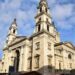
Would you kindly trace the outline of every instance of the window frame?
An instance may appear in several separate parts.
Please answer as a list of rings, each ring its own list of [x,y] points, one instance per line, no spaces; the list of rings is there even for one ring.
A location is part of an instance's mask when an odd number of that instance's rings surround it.
[[[40,6],[40,12],[42,12],[42,8]]]
[[[47,23],[47,31],[49,32],[50,31],[49,26]]]
[[[59,63],[59,70],[63,69],[62,68],[60,60]]]
[[[31,71],[32,67],[32,57],[29,57],[28,60],[28,69],[30,69]]]
[[[52,70],[52,56],[50,55],[48,55],[48,69],[50,73]]]
[[[48,50],[51,50],[51,44],[52,43],[48,42]]]
[[[14,28],[13,31],[14,35],[16,32],[16,30]]]
[[[36,42],[35,44],[36,46],[36,50],[39,50],[40,48],[40,42]]]
[[[40,60],[40,55],[37,54],[34,58],[35,58],[35,68],[39,68],[40,62],[39,64]]]
[[[47,10],[49,9],[45,8],[46,13],[49,11]]]

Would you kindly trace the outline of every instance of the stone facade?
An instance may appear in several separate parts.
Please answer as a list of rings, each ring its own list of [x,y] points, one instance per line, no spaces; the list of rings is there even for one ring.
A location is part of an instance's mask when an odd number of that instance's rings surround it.
[[[46,1],[47,0],[40,0],[39,5],[37,9],[38,11],[35,18],[36,23],[35,27],[34,32],[30,37],[24,36],[17,36],[17,26],[16,19],[14,19],[13,24],[12,22],[10,29],[9,27],[9,32],[7,38],[6,44],[3,50],[4,54],[4,55],[1,62],[0,63],[0,73],[18,72],[27,72],[36,71],[42,73],[43,75],[47,75],[51,73],[54,73],[59,71],[70,70],[75,69],[75,46],[73,45],[69,42],[61,42],[60,40],[60,36],[53,22],[52,23],[52,18],[50,13],[49,12],[48,5]]]

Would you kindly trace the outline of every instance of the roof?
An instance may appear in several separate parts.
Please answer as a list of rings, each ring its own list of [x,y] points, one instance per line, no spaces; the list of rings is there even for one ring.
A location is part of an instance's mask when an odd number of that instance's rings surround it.
[[[3,49],[4,50],[8,48],[9,47],[21,42],[26,39],[29,39],[25,36],[16,36],[15,40],[14,38],[13,40],[10,44]]]
[[[11,45],[21,41],[27,38],[26,36],[16,36],[16,37],[11,43]]]
[[[59,42],[61,43],[56,43],[54,46],[56,47],[61,45],[65,45],[75,49],[75,46],[70,42]]]
[[[58,46],[62,45],[64,43],[62,42],[58,42],[60,43],[55,43],[54,47],[55,45],[55,47]]]

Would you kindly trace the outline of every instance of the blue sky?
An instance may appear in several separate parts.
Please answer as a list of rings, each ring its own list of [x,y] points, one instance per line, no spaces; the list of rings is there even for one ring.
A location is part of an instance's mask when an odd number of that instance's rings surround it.
[[[35,22],[34,18],[37,12],[36,6],[37,8],[38,4],[38,2],[41,0],[0,0],[0,58],[1,58],[3,54],[2,53],[2,49],[4,45],[8,31],[9,28],[14,18],[17,18],[18,30],[18,34],[21,35],[31,35],[32,31],[33,32],[35,24]],[[51,14],[56,27],[58,28],[56,29],[60,32],[61,40],[62,41],[69,41],[73,43],[74,45],[75,43],[75,0],[47,0],[48,2],[48,4],[50,8],[50,12]]]

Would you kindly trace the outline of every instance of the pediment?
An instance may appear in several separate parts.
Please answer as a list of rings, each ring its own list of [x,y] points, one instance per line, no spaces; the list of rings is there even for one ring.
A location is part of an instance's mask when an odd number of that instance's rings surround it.
[[[65,44],[70,47],[73,48],[75,48],[75,46],[70,42],[66,42],[63,44]]]

